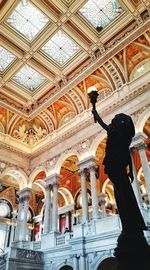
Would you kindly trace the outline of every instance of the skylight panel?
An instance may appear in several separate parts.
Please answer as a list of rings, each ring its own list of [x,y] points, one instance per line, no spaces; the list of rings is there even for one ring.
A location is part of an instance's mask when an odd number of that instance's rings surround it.
[[[6,70],[11,64],[15,59],[17,57],[11,53],[6,49],[4,47],[0,46],[0,72],[2,72]]]
[[[72,57],[80,51],[80,48],[76,42],[66,34],[63,31],[59,30],[42,48],[41,50],[50,58],[57,62],[58,64],[62,66],[68,62]]]
[[[21,34],[30,42],[36,37],[46,25],[49,21],[48,17],[41,11],[29,1],[25,0],[24,0],[19,3],[8,18],[6,22],[14,29],[19,33]]]
[[[123,11],[117,0],[89,0],[79,11],[82,15],[84,17],[88,20],[89,24],[90,22],[94,28],[99,29],[97,28],[102,29],[110,23]]]
[[[47,80],[46,77],[45,77],[34,69],[27,65],[24,65],[12,78],[13,81],[17,82],[17,83],[31,91],[33,91],[37,89],[40,86]]]

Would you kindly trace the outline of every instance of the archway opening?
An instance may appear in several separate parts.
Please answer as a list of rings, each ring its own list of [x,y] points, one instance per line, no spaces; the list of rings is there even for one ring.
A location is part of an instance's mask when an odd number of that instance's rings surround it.
[[[66,265],[62,267],[58,270],[72,270],[74,269],[70,266]]]
[[[59,201],[59,207],[61,207],[59,210],[60,215],[59,216],[59,224],[60,232],[70,231],[72,230],[72,226],[74,223],[74,217],[75,213],[74,206],[74,198],[77,191],[81,186],[80,181],[79,172],[78,174],[79,168],[77,165],[78,161],[79,161],[77,156],[75,155],[71,155],[66,158],[62,164],[60,171],[61,179],[60,177],[59,183],[60,181],[59,190]],[[63,202],[62,198],[65,198],[65,205]]]
[[[117,258],[111,257],[109,258],[107,258],[100,263],[97,269],[98,270],[121,270],[116,259]]]

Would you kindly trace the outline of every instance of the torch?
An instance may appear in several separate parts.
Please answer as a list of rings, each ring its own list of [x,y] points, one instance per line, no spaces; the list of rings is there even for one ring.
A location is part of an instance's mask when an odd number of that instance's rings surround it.
[[[94,111],[96,109],[96,105],[98,94],[97,90],[95,86],[92,86],[88,88],[87,93],[88,95]],[[94,122],[96,123],[97,122],[94,116]]]

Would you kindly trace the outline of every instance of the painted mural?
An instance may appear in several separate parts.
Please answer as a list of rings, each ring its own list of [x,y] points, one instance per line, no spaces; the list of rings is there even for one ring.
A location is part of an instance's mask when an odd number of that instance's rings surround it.
[[[132,43],[124,49],[121,51],[115,56],[119,61],[124,69],[125,72],[128,79],[129,80],[130,80],[130,76],[132,72],[138,64],[142,62],[146,59],[149,59],[150,57],[150,45],[149,40],[146,33],[145,35],[142,35]],[[139,75],[140,77],[140,73],[139,71]]]

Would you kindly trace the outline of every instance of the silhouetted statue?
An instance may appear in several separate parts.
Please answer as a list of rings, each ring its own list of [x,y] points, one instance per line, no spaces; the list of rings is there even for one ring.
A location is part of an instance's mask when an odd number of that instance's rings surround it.
[[[123,233],[128,233],[132,234],[133,232],[139,234],[143,234],[143,230],[148,230],[145,224],[137,203],[130,181],[133,182],[132,162],[129,147],[133,138],[135,134],[134,124],[130,116],[122,113],[116,115],[112,120],[111,124],[107,125],[103,121],[95,109],[92,110],[94,118],[107,132],[107,140],[106,144],[105,157],[103,163],[106,173],[113,184],[114,188],[114,192],[117,206],[121,221],[122,225],[122,229]]]

